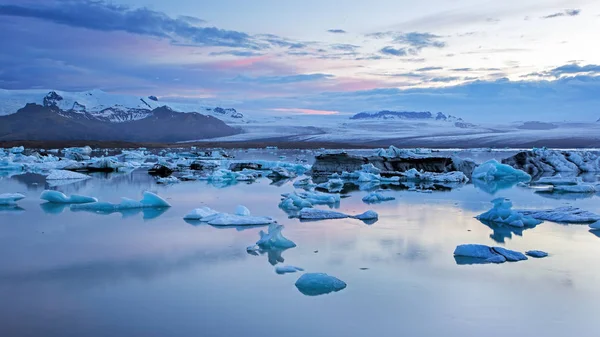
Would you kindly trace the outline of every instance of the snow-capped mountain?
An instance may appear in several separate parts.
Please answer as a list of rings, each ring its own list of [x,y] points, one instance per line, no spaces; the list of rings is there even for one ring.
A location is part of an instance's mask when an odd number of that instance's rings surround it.
[[[454,123],[455,126],[461,128],[468,128],[473,127],[476,125],[464,121],[463,119],[452,115],[446,115],[442,112],[438,112],[435,115],[428,111],[421,112],[409,111],[399,111],[381,110],[383,111],[367,112],[361,112],[354,115],[349,119],[356,120],[415,120],[438,121]]]
[[[57,107],[62,114],[71,113],[78,113],[83,115],[87,118],[106,122],[119,123],[144,119],[150,116],[152,110],[165,106],[175,111],[189,113],[199,113],[213,116],[228,122],[240,122],[244,121],[244,115],[231,108],[209,107],[197,104],[170,102],[163,102],[155,96],[140,97],[128,95],[111,94],[98,90],[79,92],[72,92],[49,90],[0,90],[0,116],[13,114],[30,102],[47,107]]]

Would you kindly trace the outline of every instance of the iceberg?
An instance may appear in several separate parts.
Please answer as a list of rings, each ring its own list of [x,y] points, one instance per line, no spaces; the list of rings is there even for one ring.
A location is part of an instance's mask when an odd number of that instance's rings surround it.
[[[262,229],[259,233],[260,239],[255,244],[262,249],[269,249],[273,248],[282,249],[287,249],[296,247],[296,244],[292,241],[284,237],[281,233],[284,227],[283,225],[278,225],[272,222],[269,226],[267,234]]]
[[[301,276],[295,283],[296,288],[303,294],[307,296],[317,296],[327,294],[333,292],[337,292],[347,287],[346,283],[332,276],[330,276],[324,273],[306,273]]]
[[[570,185],[577,185],[581,183],[582,181],[580,177],[563,177],[559,174],[555,175],[557,176],[547,177],[543,177],[539,179],[536,181],[532,182],[532,184],[546,184],[555,186]]]
[[[276,273],[282,275],[280,274],[294,273],[298,271],[304,271],[304,269],[298,267],[292,266],[277,266],[276,265],[275,270]]]
[[[249,216],[250,214],[250,212],[248,208],[242,205],[238,205],[235,210],[235,214],[241,216]]]
[[[386,196],[380,193],[373,192],[362,198],[362,201],[368,204],[384,202],[384,201],[388,201],[395,200],[395,197]]]
[[[276,166],[278,167],[273,167],[271,170],[273,171],[267,176],[277,179],[289,179],[297,177],[297,173],[293,171],[289,171],[289,170],[281,166]]]
[[[158,177],[156,178],[156,182],[159,184],[166,184],[164,185],[179,183],[180,181],[177,177],[171,176],[167,176],[169,177]]]
[[[509,199],[503,198],[497,198],[492,200],[493,208],[490,210],[477,216],[476,218],[481,221],[488,221],[493,223],[504,224],[515,227],[534,227],[543,222],[534,217],[525,215],[519,211],[512,210],[512,203]]]
[[[45,190],[40,194],[40,199],[45,200],[51,203],[66,204],[73,204],[98,202],[97,198],[85,196],[78,195],[74,194],[68,197],[62,192],[49,190]]]
[[[246,207],[242,206],[243,210],[239,205],[235,212],[240,214],[236,214],[222,213],[211,209],[207,207],[198,208],[193,210],[183,217],[186,220],[199,221],[215,226],[263,226],[277,223],[272,217],[258,216],[250,216],[250,212]],[[243,213],[248,215],[240,215]]]
[[[309,188],[316,187],[316,183],[315,185],[310,177],[304,177],[297,180],[293,183],[293,186],[297,188]]]
[[[592,223],[600,220],[600,215],[571,206],[566,206],[553,209],[539,210],[518,210],[519,213],[531,217],[535,219],[555,222],[560,223]]]
[[[298,192],[282,194],[282,200],[279,205],[280,208],[286,211],[296,211],[300,210],[304,208],[310,208],[314,205],[327,205],[331,207],[338,205],[341,199],[340,194],[332,194],[316,192],[310,192],[307,191],[303,192]]]
[[[543,251],[535,250],[531,250],[524,253],[527,255],[536,258],[540,258],[547,257],[548,255],[548,253]]]
[[[204,218],[220,213],[207,207],[200,207],[202,208],[197,208],[191,211],[191,212],[184,216],[184,220],[193,220],[202,221]]]
[[[299,218],[302,220],[322,220],[339,219],[352,218],[365,221],[378,219],[378,215],[375,211],[370,210],[358,215],[354,216],[339,212],[328,210],[317,209],[311,208],[303,208],[299,213]]]
[[[513,167],[524,170],[534,175],[546,172],[596,172],[600,171],[600,158],[595,154],[589,151],[572,151],[550,150],[543,148],[521,152],[511,157],[503,160],[503,163],[511,165]]]
[[[46,180],[80,180],[92,178],[90,176],[83,174],[75,172],[73,172],[65,170],[52,170],[48,176],[46,176]]]
[[[344,186],[344,181],[341,179],[331,179],[326,182],[321,184],[318,184],[316,187],[327,190],[330,192],[341,192]]]
[[[600,230],[600,221],[596,221],[596,222],[590,224],[589,226],[591,230]]]
[[[10,153],[15,154],[20,154],[24,152],[25,148],[23,146],[19,146],[17,147],[12,147],[9,151]]]
[[[519,252],[500,247],[491,247],[479,244],[464,244],[456,247],[454,254],[457,264],[484,263],[502,263],[507,261],[514,262],[525,260],[528,258],[523,254]],[[476,260],[471,261],[467,260],[462,260],[459,258],[471,258]]]
[[[472,177],[473,179],[477,179],[485,181],[499,180],[518,181],[531,181],[531,176],[525,172],[514,168],[508,165],[499,163],[496,159],[492,159],[480,165],[473,170]]]
[[[117,204],[106,202],[96,202],[81,204],[74,204],[70,206],[71,210],[77,211],[78,210],[88,211],[100,213],[111,213],[126,210],[149,208],[166,208],[171,206],[168,202],[152,192],[144,192],[142,200],[138,201],[123,197],[121,203]]]
[[[12,206],[16,205],[16,202],[25,198],[26,197],[22,194],[18,193],[2,193],[4,194],[0,194],[0,205],[5,206]]]
[[[425,172],[424,171],[420,172],[413,168],[410,169],[401,174],[408,180],[415,181],[442,182],[440,183],[449,182],[467,183],[469,179],[463,172],[457,171],[447,172],[443,173]]]

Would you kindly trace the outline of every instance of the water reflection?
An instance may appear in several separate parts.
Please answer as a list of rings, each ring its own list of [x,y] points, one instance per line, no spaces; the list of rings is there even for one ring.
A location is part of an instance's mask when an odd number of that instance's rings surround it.
[[[533,229],[528,227],[524,228],[515,227],[483,220],[478,220],[483,224],[490,228],[494,232],[490,236],[491,239],[498,243],[505,243],[505,239],[512,239],[512,234],[523,237],[523,231],[529,229]]]

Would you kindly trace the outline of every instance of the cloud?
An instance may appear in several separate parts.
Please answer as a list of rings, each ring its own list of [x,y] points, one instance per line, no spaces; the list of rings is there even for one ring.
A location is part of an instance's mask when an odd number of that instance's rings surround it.
[[[440,36],[429,33],[410,32],[408,33],[401,33],[395,36],[393,40],[394,43],[405,44],[410,46],[418,50],[428,47],[442,48],[446,46],[445,42],[439,41]]]
[[[335,34],[346,34],[347,32],[345,30],[341,29],[331,29],[327,30],[327,32]]]
[[[287,84],[301,82],[313,81],[317,81],[331,79],[335,76],[329,74],[315,73],[313,74],[301,74],[282,76],[266,76],[256,77],[238,76],[232,80],[235,82],[254,83],[263,84]]]
[[[600,65],[590,64],[583,66],[576,64],[568,64],[552,69],[549,73],[557,77],[564,74],[570,74],[589,73],[596,74],[600,73]]]
[[[217,46],[240,47],[254,49],[259,49],[261,45],[246,33],[230,30],[226,30],[213,27],[201,27],[192,22],[191,17],[173,18],[161,12],[154,11],[147,8],[139,8],[133,9],[126,6],[116,5],[102,1],[82,0],[78,1],[72,0],[64,0],[62,1],[49,1],[43,4],[34,5],[0,5],[0,15],[13,17],[32,18],[69,26],[104,31],[121,31],[136,34],[169,39],[176,43],[188,43],[200,46]]]
[[[339,111],[325,110],[308,109],[304,108],[272,108],[271,111],[284,112],[288,113],[290,112],[295,113],[299,113],[311,115],[328,115],[339,114]]]
[[[431,66],[429,67],[425,67],[416,69],[416,71],[422,71],[424,72],[437,70],[441,70],[444,68],[440,67],[435,67]]]
[[[451,76],[447,76],[449,77],[434,77],[427,80],[428,82],[439,83],[444,83],[458,81],[462,79],[461,77]]]
[[[409,54],[409,51],[405,48],[394,48],[390,46],[383,47],[385,48],[380,49],[380,53],[388,55],[397,56],[405,56]]]
[[[353,52],[357,51],[360,47],[360,46],[349,44],[334,44],[330,46],[332,47],[331,48],[335,50],[339,50],[344,51]]]
[[[216,56],[227,55],[243,57],[249,57],[260,56],[264,54],[255,51],[247,50],[228,50],[226,51],[216,52],[212,52],[208,55],[212,56]]]
[[[561,12],[554,13],[549,15],[543,16],[542,19],[547,19],[565,16],[576,16],[580,14],[581,10],[579,9],[568,9]]]

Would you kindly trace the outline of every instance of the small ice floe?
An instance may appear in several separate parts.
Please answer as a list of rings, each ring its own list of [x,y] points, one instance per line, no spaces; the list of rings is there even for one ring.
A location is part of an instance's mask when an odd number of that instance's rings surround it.
[[[294,273],[300,271],[304,271],[304,269],[298,267],[292,266],[277,266],[276,265],[275,270],[276,273],[282,275],[280,274]]]
[[[261,230],[259,233],[260,238],[259,239],[254,246],[247,247],[247,251],[254,251],[274,249],[279,249],[283,250],[293,248],[297,245],[292,241],[284,237],[282,233],[281,233],[284,227],[283,225],[278,225],[274,223],[270,224],[267,233]]]
[[[548,256],[548,253],[543,251],[537,250],[529,250],[531,251],[527,251],[525,254],[531,257],[538,258],[543,258]]]
[[[257,179],[258,175],[254,173],[236,172],[229,170],[223,169],[219,169],[221,170],[216,170],[213,174],[206,176],[199,177],[198,180],[206,180],[213,183],[218,182],[225,182],[234,183],[238,181],[253,181]]]
[[[335,277],[328,275],[324,273],[306,273],[301,276],[295,283],[296,288],[303,294],[307,296],[317,296],[327,294],[333,292],[337,292],[347,287],[346,283],[342,281]]]
[[[352,218],[361,220],[365,221],[378,219],[378,214],[371,210],[365,212],[354,216],[343,213],[330,210],[326,210],[310,208],[305,208],[300,211],[299,216],[300,220],[320,220],[339,219]]]
[[[244,210],[238,206],[236,210],[236,214],[222,213],[211,209],[207,207],[198,208],[193,210],[183,217],[185,220],[198,221],[206,223],[215,226],[263,226],[272,224],[277,222],[273,218],[264,216],[251,216],[249,210],[243,206]],[[248,215],[239,215],[243,213]]]
[[[280,208],[287,211],[298,211],[304,208],[310,208],[314,205],[326,205],[333,207],[339,204],[341,199],[340,194],[332,194],[316,192],[310,192],[306,191],[304,192],[298,192],[282,194],[282,200],[279,205]]]
[[[154,193],[146,191],[144,192],[142,200],[138,201],[127,198],[122,198],[122,200],[119,204],[115,204],[107,202],[96,202],[81,204],[74,204],[70,206],[71,210],[76,211],[78,210],[95,212],[100,213],[111,213],[126,210],[149,208],[166,208],[171,206],[168,202]]]
[[[180,181],[177,177],[173,176],[168,176],[170,177],[158,177],[156,178],[156,182],[159,184],[164,184],[166,185],[171,184],[175,184],[180,182]]]
[[[584,183],[582,183],[575,185],[558,185],[553,187],[547,191],[537,191],[537,193],[549,193],[547,192],[556,193],[562,193],[585,194],[591,194],[595,193],[600,189],[596,185]]]
[[[293,171],[291,171],[283,167],[279,166],[272,168],[272,172],[268,175],[268,177],[276,179],[289,179],[297,177],[297,173]]]
[[[600,215],[571,206],[566,206],[553,209],[539,210],[516,210],[521,214],[540,220],[550,221],[560,223],[592,223],[600,220]]]
[[[500,247],[491,247],[479,244],[464,244],[456,247],[454,254],[457,264],[474,264],[497,263],[502,263],[508,261],[514,262],[523,260],[527,260],[527,257],[522,253],[510,250]]]
[[[23,146],[19,146],[17,147],[12,147],[9,151],[10,153],[15,154],[20,154],[24,152],[25,148]]]
[[[589,226],[591,230],[599,230],[600,232],[600,221],[596,221],[596,222],[590,224]]]
[[[441,173],[428,172],[422,171],[420,172],[413,168],[403,173],[402,176],[411,181],[416,181],[439,182],[463,182],[465,183],[469,181],[468,177],[462,172],[456,171]]]
[[[395,197],[387,196],[384,195],[380,193],[374,192],[373,192],[362,198],[362,201],[368,204],[377,203],[388,201],[395,200]]]
[[[293,186],[297,188],[309,188],[316,187],[317,185],[313,183],[312,178],[310,177],[304,177],[297,180],[293,183]]]
[[[577,185],[581,183],[582,181],[580,177],[562,177],[561,173],[551,177],[543,177],[539,179],[536,181],[531,182],[532,185],[544,185],[544,184],[556,186],[571,185]]]
[[[46,176],[46,180],[82,180],[92,178],[89,176],[81,173],[64,170],[52,170],[49,175]]]
[[[315,187],[319,188],[324,189],[330,192],[341,192],[344,186],[344,182],[343,180],[338,178],[339,179],[331,179],[324,183],[319,184]]]
[[[26,197],[22,194],[18,193],[2,193],[4,194],[0,194],[0,205],[5,206],[12,206],[16,205],[17,201],[24,199]]]
[[[496,159],[492,159],[480,165],[474,169],[472,174],[472,178],[485,181],[500,180],[517,181],[531,181],[531,176],[525,172],[514,168],[508,165],[499,163]]]
[[[493,208],[490,210],[475,217],[480,221],[484,221],[507,225],[520,228],[525,227],[534,227],[541,223],[542,221],[530,216],[525,215],[519,211],[512,210],[512,203],[509,199],[503,198],[497,198],[492,200]]]
[[[235,214],[241,216],[249,216],[250,214],[250,212],[248,208],[242,205],[238,205],[235,210]]]
[[[78,204],[87,203],[98,202],[97,198],[87,196],[83,196],[74,194],[68,197],[64,193],[57,191],[49,190],[45,190],[40,194],[40,199],[45,200],[51,203],[64,204]]]

